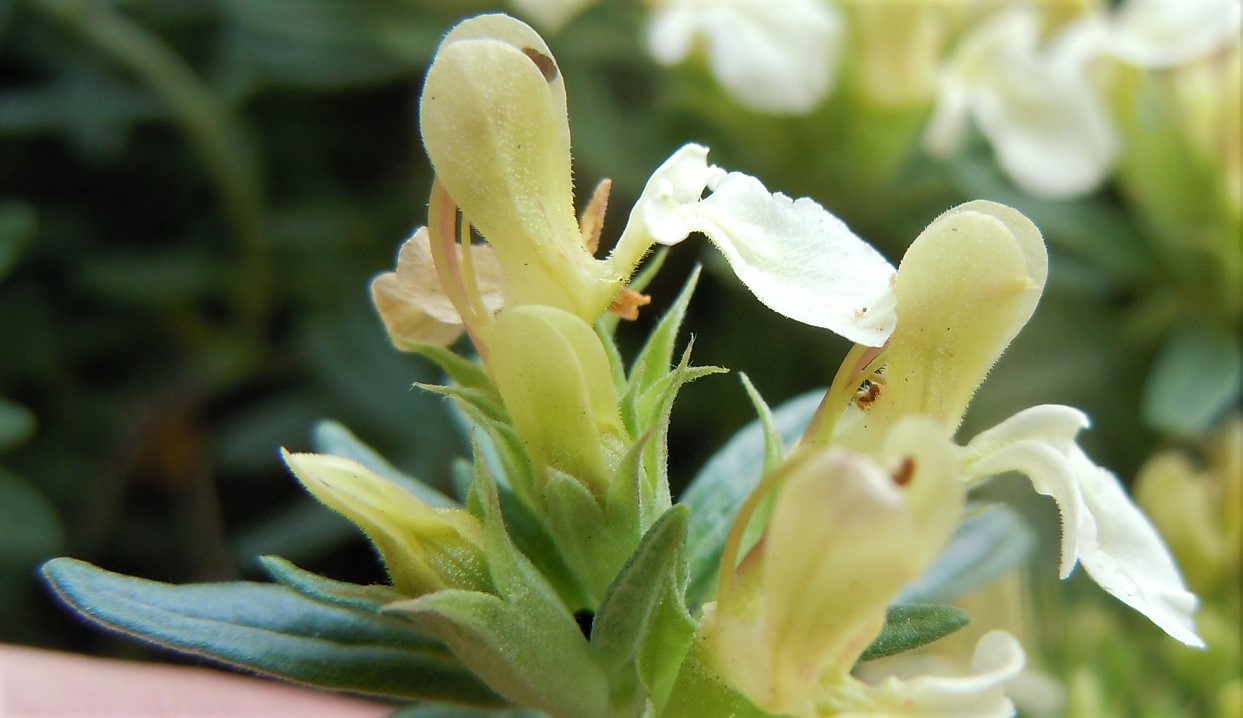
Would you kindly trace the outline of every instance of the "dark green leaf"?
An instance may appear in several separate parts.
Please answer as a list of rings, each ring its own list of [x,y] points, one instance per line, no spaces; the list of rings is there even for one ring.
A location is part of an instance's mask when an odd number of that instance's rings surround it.
[[[378,612],[385,604],[409,598],[388,585],[360,585],[338,581],[301,569],[285,559],[275,556],[262,556],[258,559],[273,579],[312,599],[366,612]]]
[[[25,246],[33,237],[36,231],[37,219],[35,211],[28,205],[19,201],[6,200],[0,203],[0,278],[4,277],[15,264]]]
[[[36,489],[23,479],[0,470],[0,536],[4,537],[0,552],[0,568],[16,569],[24,573],[29,571],[40,562],[58,553],[63,547],[64,536],[60,521],[54,508]]]
[[[0,398],[0,452],[6,451],[24,442],[34,433],[36,422],[34,415],[22,405]]]
[[[491,710],[449,705],[435,705],[424,704],[410,706],[398,710],[391,714],[388,718],[543,718],[546,714],[516,709],[508,710]]]
[[[256,556],[266,554],[279,554],[301,561],[316,559],[348,542],[361,540],[361,534],[355,525],[308,495],[304,495],[235,533],[230,542],[230,552],[238,564],[249,564]]]
[[[230,0],[224,4],[234,29],[230,37],[240,58],[265,80],[276,83],[321,88],[329,88],[390,80],[420,71],[435,48],[445,28],[423,17],[416,4],[399,0],[370,0],[360,3],[349,0]]]
[[[629,380],[634,387],[633,391],[640,396],[668,373],[672,365],[672,358],[677,336],[696,286],[701,270],[696,266],[678,296],[649,336],[647,341],[633,363]]]
[[[62,600],[86,617],[106,627],[157,644],[295,682],[337,690],[415,700],[433,700],[497,707],[502,702],[443,648],[394,617],[371,615],[312,600],[283,586],[244,582],[176,586],[112,573],[75,559],[59,558],[44,564],[43,575]]]
[[[1237,336],[1222,329],[1203,326],[1187,326],[1172,333],[1157,357],[1145,387],[1143,411],[1145,420],[1156,429],[1173,434],[1194,436],[1201,435],[1229,408],[1238,406],[1243,378],[1243,354]]]
[[[733,436],[705,465],[689,485],[681,500],[693,509],[688,532],[688,559],[691,577],[687,593],[688,604],[695,606],[709,599],[713,589],[725,540],[740,507],[762,476],[766,453],[765,435],[761,421],[756,419]],[[824,392],[816,390],[799,396],[778,407],[773,413],[774,422],[784,442],[789,446],[800,436],[819,405]]]
[[[593,651],[607,670],[617,670],[633,661],[638,651],[654,609],[670,579],[678,580],[673,572],[684,571],[684,543],[689,510],[683,506],[677,506],[665,513],[644,535],[639,545],[608,588],[592,623],[591,644]]]
[[[918,648],[952,633],[970,622],[970,617],[964,610],[951,606],[910,604],[897,604],[888,609],[885,626],[880,634],[860,657],[861,661],[873,660]]]

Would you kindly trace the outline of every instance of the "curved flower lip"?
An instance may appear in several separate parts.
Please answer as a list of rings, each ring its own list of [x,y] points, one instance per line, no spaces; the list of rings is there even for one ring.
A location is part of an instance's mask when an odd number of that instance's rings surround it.
[[[749,109],[776,114],[805,114],[815,109],[832,90],[841,47],[842,24],[836,10],[822,0],[783,0],[779,3],[751,0],[675,0],[662,4],[655,12],[648,33],[648,47],[655,60],[668,66],[685,60],[702,38],[712,74],[732,97]]]
[[[1169,552],[1157,532],[1112,473],[1092,462],[1074,441],[1078,432],[1089,425],[1087,417],[1078,409],[1056,405],[1042,405],[1027,409],[973,438],[964,449],[966,478],[979,480],[1010,471],[1026,473],[1038,493],[1053,497],[1061,512],[1063,524],[1061,574],[1065,579],[1080,562],[1093,580],[1106,591],[1150,618],[1157,626],[1179,641],[1198,648],[1205,645],[1194,630],[1193,614],[1199,601],[1188,591]]]
[[[896,326],[895,301],[892,285],[895,269],[880,253],[852,232],[843,222],[809,198],[792,199],[780,193],[770,193],[759,180],[738,172],[729,172],[707,163],[708,148],[690,143],[679,149],[655,171],[634,207],[627,233],[640,232],[660,244],[674,245],[694,232],[702,232],[720,250],[736,274],[760,301],[778,313],[804,323],[828,329],[858,344],[881,346]],[[628,242],[624,234],[619,247]]]
[[[955,676],[922,675],[903,680],[892,676],[875,685],[857,684],[826,692],[818,702],[822,715],[913,717],[948,716],[969,716],[973,718],[1008,718],[1015,714],[1015,706],[1004,694],[1004,683],[1020,674],[1026,663],[1026,657],[1018,641],[1006,631],[993,630],[980,637],[974,652],[969,675]]]

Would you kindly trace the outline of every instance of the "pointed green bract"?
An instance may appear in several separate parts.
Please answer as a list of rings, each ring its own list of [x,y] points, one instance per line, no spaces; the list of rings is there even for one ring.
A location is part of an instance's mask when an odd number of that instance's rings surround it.
[[[511,543],[505,530],[495,486],[482,474],[472,489],[482,513],[486,534],[488,568],[494,579],[496,593],[448,590],[388,605],[385,610],[408,617],[424,630],[443,641],[461,661],[492,688],[516,704],[543,710],[554,716],[604,715],[608,699],[607,680],[590,654],[588,644],[568,610],[536,568]]]
[[[860,661],[869,661],[915,649],[944,637],[967,625],[971,620],[969,614],[957,607],[937,605],[899,604],[890,607],[887,612],[884,627],[879,635],[860,656]]]

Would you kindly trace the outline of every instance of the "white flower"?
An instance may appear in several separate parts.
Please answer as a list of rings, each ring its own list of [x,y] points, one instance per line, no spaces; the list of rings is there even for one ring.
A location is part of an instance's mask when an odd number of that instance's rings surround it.
[[[558,32],[574,17],[590,6],[595,4],[599,0],[511,0],[511,4],[519,14],[530,19],[542,28],[551,32]]]
[[[1042,405],[1027,409],[973,438],[965,447],[967,479],[979,480],[1010,471],[1025,472],[1038,492],[1055,498],[1063,517],[1061,576],[1067,577],[1078,561],[1096,583],[1111,594],[1150,618],[1156,625],[1187,645],[1203,647],[1204,643],[1195,632],[1193,618],[1198,599],[1186,588],[1170,553],[1149,521],[1130,499],[1115,475],[1091,461],[1074,441],[1079,431],[1088,426],[1088,418],[1077,409],[1055,405]]]
[[[874,685],[858,685],[852,690],[843,690],[822,700],[820,715],[849,716],[883,716],[894,718],[902,716],[930,718],[948,716],[959,718],[1007,718],[1015,714],[1014,704],[1004,694],[1005,683],[1019,674],[1025,665],[1025,655],[1017,640],[1005,631],[995,630],[983,635],[977,644],[971,663],[971,674],[958,676],[922,675],[907,679],[890,677]]]
[[[705,46],[709,66],[716,79],[741,105],[763,112],[800,114],[812,111],[830,92],[834,79],[841,41],[841,22],[835,10],[821,0],[668,0],[655,9],[648,34],[648,46],[655,60],[668,66],[685,60],[701,41]]]
[[[1238,38],[1243,5],[1239,0],[1129,0],[1110,17],[1109,49],[1120,60],[1139,67],[1166,68],[1201,57]]]
[[[792,199],[780,193],[771,193],[754,177],[707,164],[707,148],[694,144],[682,147],[654,173],[635,206],[615,255],[626,263],[639,246],[644,252],[652,241],[672,246],[694,232],[702,232],[718,247],[742,282],[770,309],[799,321],[828,329],[855,342],[872,346],[882,345],[896,326],[891,281],[895,270],[881,254],[852,232],[843,222],[809,198]],[[705,189],[712,193],[701,199]]]
[[[996,153],[1000,166],[1018,186],[1035,195],[1059,198],[1083,194],[1097,187],[1107,177],[1118,151],[1119,141],[1105,107],[1087,73],[1089,62],[1099,54],[1103,42],[1099,26],[1092,23],[1075,24],[1041,48],[1039,19],[1032,10],[1018,8],[997,14],[970,34],[943,70],[936,107],[924,138],[925,146],[933,154],[946,155],[956,150],[962,142],[968,118],[973,119]]]

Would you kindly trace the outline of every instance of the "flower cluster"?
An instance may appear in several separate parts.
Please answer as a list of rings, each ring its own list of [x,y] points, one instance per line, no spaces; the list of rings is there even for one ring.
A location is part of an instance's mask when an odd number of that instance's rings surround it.
[[[394,344],[435,361],[451,380],[428,388],[453,400],[472,442],[473,457],[458,475],[459,501],[402,476],[367,452],[284,454],[290,469],[316,498],[356,524],[376,546],[392,586],[359,588],[311,575],[273,558],[266,565],[285,588],[278,624],[287,633],[311,630],[317,652],[328,635],[349,636],[349,661],[369,649],[352,683],[281,642],[254,660],[249,642],[194,635],[196,623],[151,622],[114,595],[164,596],[164,589],[136,588],[67,561],[45,569],[56,590],[98,620],[228,660],[311,682],[429,700],[535,709],[554,716],[664,716],[1011,715],[1004,684],[1024,668],[1018,640],[1000,630],[981,637],[969,676],[930,675],[865,682],[852,673],[857,663],[924,645],[962,625],[954,608],[902,604],[905,589],[930,577],[970,516],[968,492],[996,476],[1020,471],[1062,511],[1061,576],[1081,564],[1095,582],[1187,646],[1203,645],[1192,622],[1196,604],[1159,536],[1112,473],[1090,461],[1075,441],[1088,419],[1075,408],[1047,405],[1030,408],[960,444],[953,438],[977,386],[1035,310],[1049,271],[1043,236],[1022,213],[989,201],[970,202],[943,213],[914,240],[897,268],[816,202],[769,192],[756,178],[708,164],[706,147],[685,144],[653,172],[611,251],[598,257],[609,189],[605,181],[576,214],[564,78],[549,48],[534,30],[502,14],[464,20],[445,37],[427,73],[419,108],[423,141],[435,172],[427,222],[400,249],[396,270],[373,281],[374,301]],[[659,261],[644,262],[654,247],[677,245],[695,233],[705,235],[758,300],[779,314],[837,333],[854,344],[814,411],[784,426],[749,384],[763,432],[761,465],[700,475],[679,503],[671,495],[665,442],[673,400],[685,383],[721,370],[674,359],[675,336],[693,289],[694,276],[629,365],[614,342],[615,316],[633,317],[652,300],[641,293]],[[393,690],[373,681],[394,665],[416,665],[413,673],[447,677]],[[227,616],[246,628],[264,625],[243,604]],[[465,334],[471,347],[460,355],[446,348]],[[971,561],[990,548],[964,542]]]

